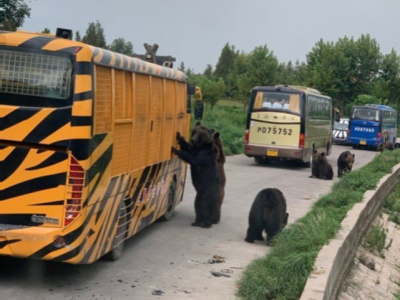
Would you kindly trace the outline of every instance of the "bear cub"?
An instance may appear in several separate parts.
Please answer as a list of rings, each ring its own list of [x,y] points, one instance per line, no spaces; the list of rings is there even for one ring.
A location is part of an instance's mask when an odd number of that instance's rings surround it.
[[[354,163],[355,159],[355,154],[353,154],[349,151],[343,151],[338,158],[337,164],[338,168],[338,177],[340,178],[344,173],[345,172],[350,172]]]
[[[247,231],[247,235],[245,241],[249,243],[254,243],[254,240],[263,240],[262,232],[265,230],[267,234],[267,245],[269,245],[274,236],[287,225],[289,215],[286,211],[286,200],[279,189],[272,188],[268,188],[259,192],[252,205],[249,215],[249,227]]]
[[[317,150],[314,150],[312,160],[312,174],[309,178],[316,178],[326,180],[332,180],[334,175],[332,166],[329,163],[324,152],[320,153],[317,152]]]

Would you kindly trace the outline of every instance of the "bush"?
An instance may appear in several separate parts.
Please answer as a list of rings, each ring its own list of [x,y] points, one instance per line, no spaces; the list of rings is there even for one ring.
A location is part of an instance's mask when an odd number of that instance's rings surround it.
[[[246,113],[241,109],[232,107],[222,106],[215,106],[212,110],[209,106],[205,105],[205,109],[203,117],[202,124],[219,132],[224,145],[224,150],[226,155],[233,155],[243,153],[244,141],[244,135],[246,124]],[[194,124],[197,121],[193,120]]]

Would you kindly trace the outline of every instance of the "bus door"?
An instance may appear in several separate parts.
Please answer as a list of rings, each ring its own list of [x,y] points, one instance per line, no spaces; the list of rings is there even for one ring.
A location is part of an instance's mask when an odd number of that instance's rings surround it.
[[[8,226],[31,226],[60,227],[68,224],[80,209],[80,205],[74,205],[76,199],[80,199],[82,195],[84,171],[69,153],[68,149],[70,142],[72,112],[73,86],[73,61],[69,54],[49,53],[31,49],[27,50],[0,46],[0,224]]]

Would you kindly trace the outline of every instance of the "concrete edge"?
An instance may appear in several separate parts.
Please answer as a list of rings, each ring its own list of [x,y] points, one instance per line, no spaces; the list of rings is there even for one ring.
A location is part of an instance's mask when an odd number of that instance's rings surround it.
[[[356,203],[346,216],[341,223],[341,228],[334,239],[330,240],[320,251],[315,262],[313,271],[308,278],[300,300],[335,300],[345,279],[362,238],[365,234],[378,214],[381,203],[393,189],[400,175],[400,163],[392,168],[392,173],[384,176],[379,181],[375,190],[365,191],[362,202]]]

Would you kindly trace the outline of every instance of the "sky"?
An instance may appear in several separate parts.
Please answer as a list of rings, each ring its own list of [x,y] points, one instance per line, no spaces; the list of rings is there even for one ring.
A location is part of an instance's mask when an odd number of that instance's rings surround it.
[[[306,61],[306,55],[319,39],[334,41],[345,36],[357,38],[362,34],[369,34],[379,42],[382,53],[387,54],[394,48],[400,55],[400,0],[200,0],[63,0],[29,0],[28,3],[32,10],[30,18],[25,21],[22,29],[29,31],[41,31],[47,27],[54,33],[57,27],[79,30],[82,37],[89,23],[99,20],[105,31],[106,38],[109,45],[116,38],[121,37],[133,43],[135,52],[142,55],[145,51],[143,43],[159,44],[158,55],[171,55],[177,58],[176,67],[183,61],[186,67],[190,67],[197,72],[203,72],[207,64],[216,65],[222,49],[227,42],[237,49],[249,53],[257,46],[266,45],[274,52],[280,62],[297,61]]]

